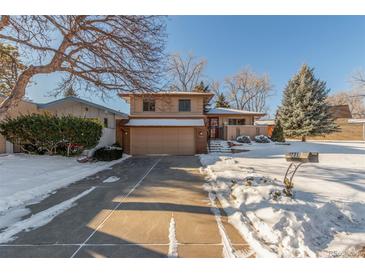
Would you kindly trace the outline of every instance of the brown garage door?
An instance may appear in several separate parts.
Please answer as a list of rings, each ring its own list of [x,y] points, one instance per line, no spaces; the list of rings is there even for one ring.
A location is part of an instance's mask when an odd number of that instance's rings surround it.
[[[131,155],[150,154],[161,154],[184,155],[191,155],[195,154],[195,143],[194,128],[190,127],[132,127],[131,130]]]

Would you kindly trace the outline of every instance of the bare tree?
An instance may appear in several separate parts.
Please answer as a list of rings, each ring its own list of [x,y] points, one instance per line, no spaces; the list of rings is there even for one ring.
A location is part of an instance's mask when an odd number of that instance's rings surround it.
[[[170,80],[168,84],[171,90],[178,91],[193,91],[196,86],[203,80],[203,73],[207,63],[205,59],[199,59],[190,53],[184,58],[179,53],[175,53],[169,57],[168,72]]]
[[[28,62],[27,67],[19,76],[16,83],[7,99],[0,106],[0,112],[4,112],[14,103],[24,96],[26,88],[32,77],[41,74],[47,74],[60,71],[64,77],[59,86],[59,90],[64,90],[72,84],[79,83],[88,91],[104,94],[115,92],[153,91],[158,83],[165,36],[165,23],[163,17],[147,16],[112,16],[0,16],[0,42],[7,43],[12,43],[19,47],[19,52]]]
[[[365,71],[361,69],[360,69],[353,73],[351,81],[354,87],[359,89],[363,89],[363,93],[365,96]]]
[[[245,68],[232,77],[228,77],[225,82],[227,90],[229,100],[234,107],[238,109],[259,112],[263,112],[267,110],[266,101],[272,88],[269,77],[266,75],[261,75],[255,74],[250,68]]]
[[[364,101],[363,92],[360,90],[354,90],[349,92],[343,91],[345,92],[339,92],[332,95],[328,96],[327,102],[331,105],[348,105],[350,109],[351,113],[354,118],[365,118],[365,105]]]

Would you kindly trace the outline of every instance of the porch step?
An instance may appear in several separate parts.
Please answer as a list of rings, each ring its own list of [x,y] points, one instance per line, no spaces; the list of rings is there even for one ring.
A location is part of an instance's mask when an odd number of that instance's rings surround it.
[[[229,147],[227,142],[223,140],[210,140],[208,147],[209,154],[210,153],[230,153],[232,152],[230,147]]]

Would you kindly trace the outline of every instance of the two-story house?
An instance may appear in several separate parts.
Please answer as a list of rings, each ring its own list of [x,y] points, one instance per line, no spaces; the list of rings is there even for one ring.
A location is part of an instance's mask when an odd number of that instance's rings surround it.
[[[253,136],[261,134],[267,135],[267,127],[254,125],[255,118],[266,115],[262,113],[253,112],[230,109],[219,108],[207,110],[205,108],[214,95],[213,93],[188,92],[157,92],[155,93],[125,93],[120,95],[124,100],[130,104],[130,111],[129,120],[120,121],[117,132],[117,139],[127,153],[134,155],[149,154],[158,154],[191,155],[207,152],[207,144],[209,139],[218,139],[233,140],[239,135],[243,134]]]

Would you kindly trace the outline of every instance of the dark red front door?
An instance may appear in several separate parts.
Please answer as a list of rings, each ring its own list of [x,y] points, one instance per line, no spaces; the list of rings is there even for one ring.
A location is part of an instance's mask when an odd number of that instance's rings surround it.
[[[210,118],[209,119],[209,138],[214,139],[218,139],[219,137],[219,118],[216,117],[212,118],[214,117]]]

